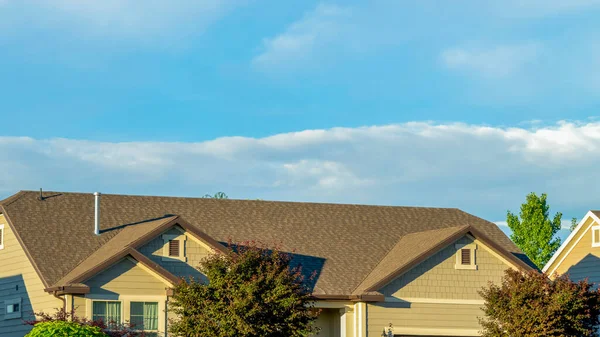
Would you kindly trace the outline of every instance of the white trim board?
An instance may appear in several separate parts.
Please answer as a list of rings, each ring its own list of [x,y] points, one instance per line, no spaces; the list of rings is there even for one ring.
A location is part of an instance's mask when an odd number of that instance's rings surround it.
[[[484,305],[484,300],[460,299],[446,299],[424,298],[406,298],[386,297],[385,300],[386,303],[412,303],[435,304],[452,304],[475,305]]]
[[[570,243],[578,234],[585,223],[591,217],[594,221],[584,230],[586,231],[595,223],[600,225],[600,219],[592,211],[588,211],[576,227],[562,244],[545,266],[543,267],[542,271],[546,273],[548,272],[548,268],[555,262],[558,257],[566,248]],[[581,239],[584,235],[581,235],[570,249],[566,253],[549,274],[553,274],[556,270],[561,264],[568,255]]]
[[[441,336],[480,336],[479,332],[478,330],[464,329],[450,329],[434,328],[417,328],[397,327],[393,327],[393,331],[394,335],[418,335]]]

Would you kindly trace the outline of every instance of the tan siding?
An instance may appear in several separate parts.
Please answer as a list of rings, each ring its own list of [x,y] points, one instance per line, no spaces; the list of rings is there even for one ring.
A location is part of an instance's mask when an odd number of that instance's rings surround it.
[[[409,304],[397,303],[378,303],[376,304],[368,304],[367,308],[368,318],[368,336],[381,336],[383,329],[392,323],[395,334],[408,334],[415,329],[421,329],[424,333],[426,329],[435,330],[442,332],[447,336],[473,335],[480,329],[477,317],[482,316],[481,305],[451,304],[436,304],[414,303]]]
[[[43,284],[18,241],[15,235],[10,228],[4,216],[0,213],[0,224],[4,224],[4,249],[0,250],[0,261],[2,261],[2,268],[0,268],[0,301],[2,305],[4,300],[18,297],[22,297],[23,315],[23,319],[30,319],[34,318],[31,312],[53,312],[55,308],[62,307],[62,302],[51,295],[45,292]],[[21,320],[17,319],[7,320],[3,320],[5,307],[0,304],[0,336],[7,337],[18,336],[20,337],[30,330],[29,326],[23,325]]]
[[[475,255],[476,259],[477,270],[455,269],[456,257],[457,250],[453,244],[442,250],[430,258],[388,284],[382,290],[383,295],[399,298],[461,299],[480,300],[478,290],[487,285],[489,281],[499,283],[508,266],[478,243]],[[472,238],[464,237],[456,243],[468,244],[473,243]]]
[[[161,234],[159,236],[140,248],[140,252],[170,272],[177,276],[189,278],[191,276],[202,281],[206,281],[206,277],[196,269],[202,260],[210,254],[209,250],[194,239],[190,237],[185,240],[184,249],[184,253],[187,260],[186,262],[174,259],[163,260],[163,251],[165,244]],[[179,235],[178,239],[184,239],[185,235],[178,229],[173,228],[162,234]]]
[[[165,295],[166,284],[133,262],[127,259],[123,259],[115,265],[84,282],[89,286],[91,295]]]
[[[74,295],[72,298],[72,307],[75,313],[78,317],[87,317],[86,314],[86,300],[84,296]]]
[[[580,280],[588,277],[591,282],[600,282],[600,247],[592,247],[592,233],[591,226],[596,225],[591,217],[584,223],[580,231],[573,239],[557,258],[555,263],[551,266],[550,271],[557,265],[556,272],[559,276],[566,273],[572,278],[576,280]],[[557,264],[564,258],[563,263]]]
[[[321,309],[321,312],[318,317],[314,324],[320,329],[319,333],[313,336],[324,337],[340,337],[340,309]]]

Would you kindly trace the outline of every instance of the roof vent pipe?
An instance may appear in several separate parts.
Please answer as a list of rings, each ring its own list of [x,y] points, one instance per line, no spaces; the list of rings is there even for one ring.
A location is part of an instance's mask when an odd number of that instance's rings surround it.
[[[95,199],[94,222],[94,234],[96,235],[100,235],[100,199],[101,193],[99,192],[94,192]]]

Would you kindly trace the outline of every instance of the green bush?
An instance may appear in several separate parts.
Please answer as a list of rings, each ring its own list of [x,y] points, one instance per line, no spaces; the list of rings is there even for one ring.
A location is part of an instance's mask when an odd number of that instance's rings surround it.
[[[30,333],[25,336],[28,337],[48,337],[52,336],[59,337],[65,336],[74,337],[92,337],[90,336],[106,337],[107,335],[103,333],[99,327],[84,325],[75,322],[61,321],[53,321],[49,322],[44,322],[36,324]]]

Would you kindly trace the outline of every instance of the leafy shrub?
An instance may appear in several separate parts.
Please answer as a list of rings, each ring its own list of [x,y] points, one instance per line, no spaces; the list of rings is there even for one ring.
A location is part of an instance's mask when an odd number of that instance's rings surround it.
[[[91,337],[95,336],[100,337],[106,337],[106,336],[99,327],[87,325],[83,325],[75,322],[59,321],[51,321],[49,322],[43,322],[35,325],[31,332],[26,335],[26,337],[60,337],[64,336],[75,337]]]
[[[25,321],[25,324],[32,325],[36,327],[41,324],[52,322],[72,322],[83,326],[87,326],[97,328],[104,333],[99,336],[118,337],[146,337],[151,334],[135,330],[135,326],[129,323],[107,322],[100,320],[90,320],[86,318],[77,316],[74,310],[69,312],[61,308],[56,310],[54,313],[38,312],[34,313],[37,319],[30,321]],[[37,336],[52,336],[50,335],[34,335]]]
[[[579,337],[588,337],[597,336],[596,331],[599,323],[600,307],[600,290],[594,289],[594,285],[586,281],[574,282],[565,276],[551,280],[544,274],[536,272],[521,272],[510,269],[506,272],[500,285],[491,284],[480,292],[485,302],[483,309],[486,318],[480,318],[480,322],[483,328],[481,335],[485,337],[507,337],[514,336],[527,337],[550,336],[562,337],[566,336]]]

